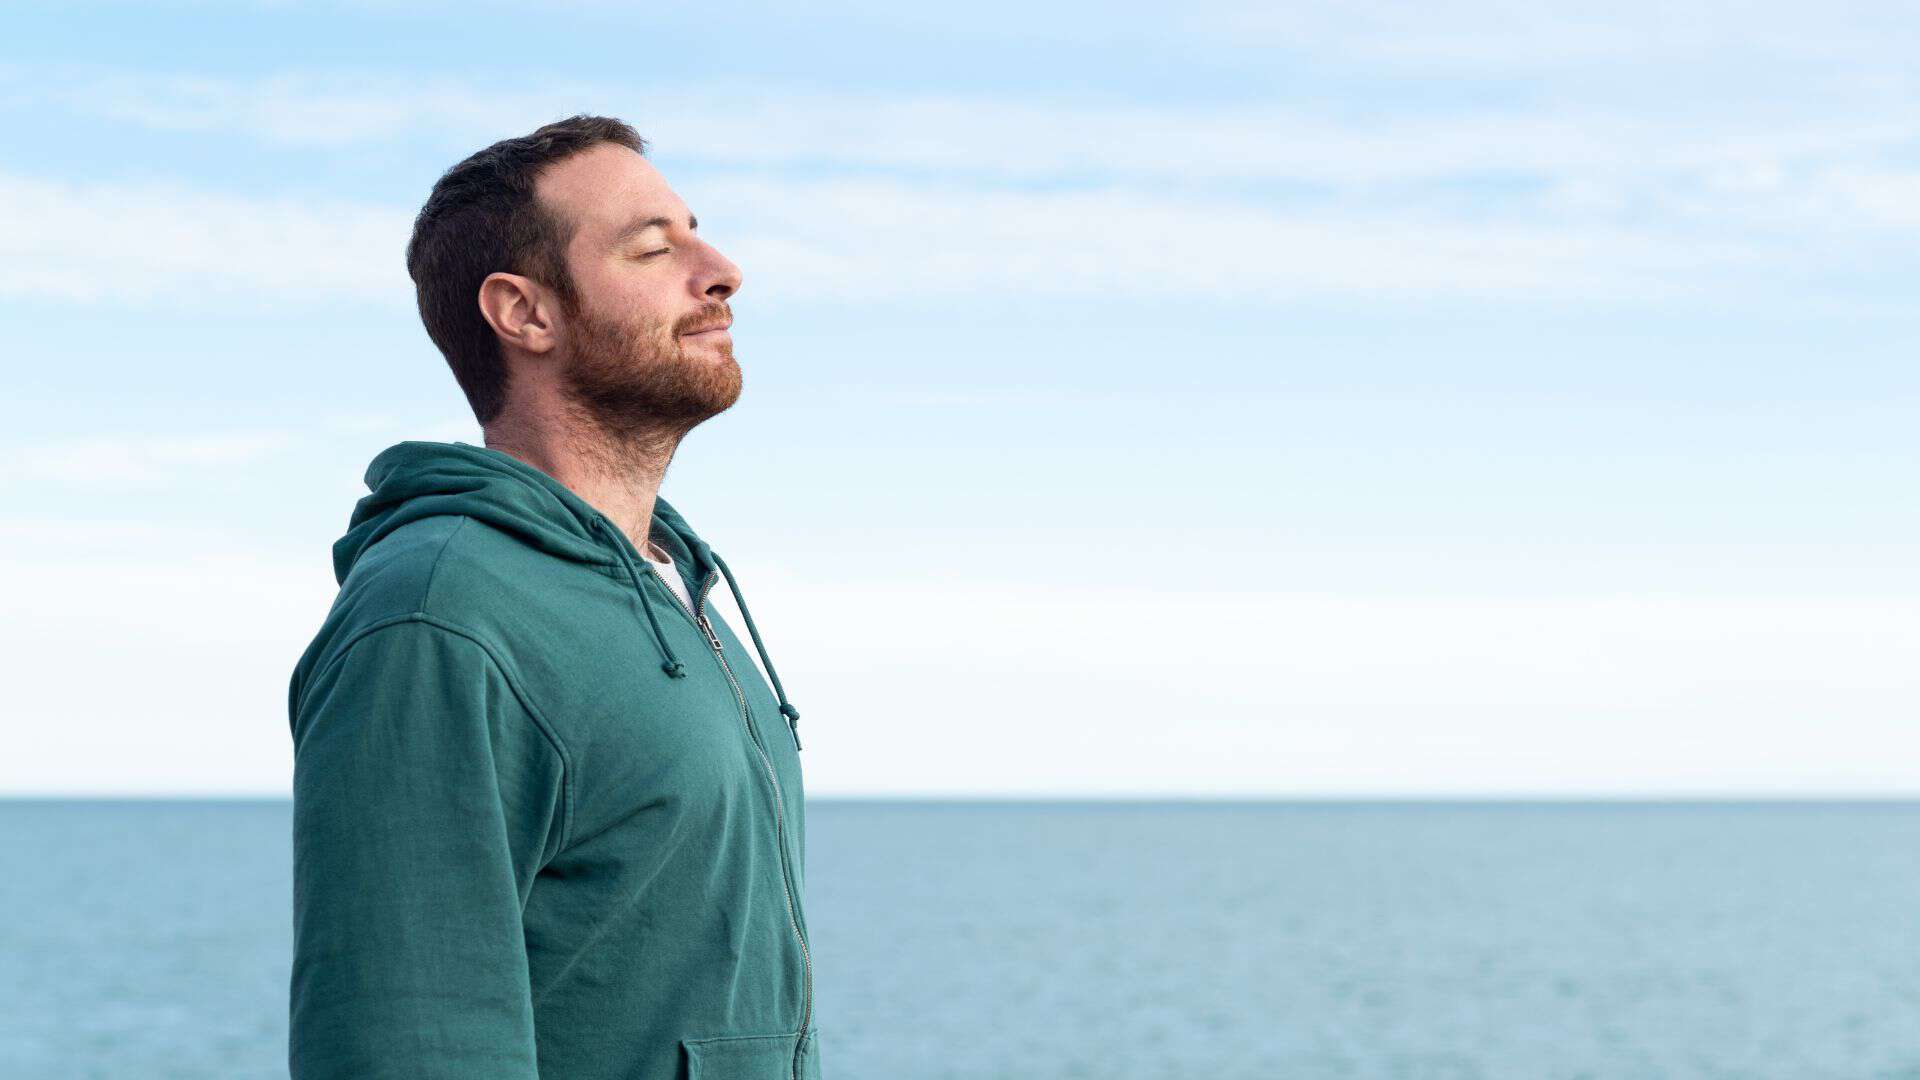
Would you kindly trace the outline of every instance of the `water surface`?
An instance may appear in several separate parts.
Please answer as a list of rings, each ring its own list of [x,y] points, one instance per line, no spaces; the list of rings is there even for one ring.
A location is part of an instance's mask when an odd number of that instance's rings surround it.
[[[825,1071],[832,1080],[1123,1078],[1510,1078],[1641,1077],[1920,1078],[1920,803],[950,803],[816,800],[809,805],[808,906]],[[284,801],[0,801],[0,842],[10,868],[0,884],[0,1076],[22,1079],[284,1077],[290,921],[290,805]]]

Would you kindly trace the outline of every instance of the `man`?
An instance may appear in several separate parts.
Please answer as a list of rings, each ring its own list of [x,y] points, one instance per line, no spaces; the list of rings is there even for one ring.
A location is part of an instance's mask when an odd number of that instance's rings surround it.
[[[406,256],[423,320],[483,427],[483,445],[405,440],[379,453],[332,560],[341,591],[291,677],[289,705],[294,746],[294,928],[289,1059],[295,1079],[804,1080],[821,1075],[803,894],[804,810],[796,720],[730,569],[657,491],[681,438],[735,402],[742,382],[727,329],[741,272],[698,235],[696,219],[646,158],[644,139],[620,120],[579,115],[485,148],[443,174],[417,218]],[[708,597],[724,576],[772,687]]]

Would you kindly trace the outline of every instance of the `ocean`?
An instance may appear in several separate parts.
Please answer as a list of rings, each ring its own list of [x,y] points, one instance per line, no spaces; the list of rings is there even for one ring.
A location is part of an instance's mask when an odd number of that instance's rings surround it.
[[[1266,1080],[1270,1078],[1914,1078],[1920,1080],[1920,802],[941,802],[820,799],[809,803],[807,897],[824,1073],[831,1080]],[[284,1077],[290,900],[289,802],[277,800],[0,800],[0,1076],[10,1080]]]

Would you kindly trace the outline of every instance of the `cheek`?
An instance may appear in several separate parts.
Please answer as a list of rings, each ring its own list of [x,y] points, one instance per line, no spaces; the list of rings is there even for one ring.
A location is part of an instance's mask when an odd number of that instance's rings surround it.
[[[617,316],[621,323],[632,326],[650,326],[668,321],[666,313],[674,311],[675,295],[671,287],[662,284],[657,270],[650,270],[643,262],[629,258],[621,258],[603,266],[591,279],[579,282],[581,289],[592,294],[587,298],[600,311]]]

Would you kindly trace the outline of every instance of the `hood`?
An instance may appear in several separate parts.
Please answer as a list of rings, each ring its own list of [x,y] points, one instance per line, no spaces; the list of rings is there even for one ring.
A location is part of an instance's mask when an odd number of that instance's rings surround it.
[[[334,543],[332,551],[336,582],[343,585],[354,564],[379,540],[410,522],[439,515],[473,516],[556,558],[602,566],[620,566],[633,581],[644,613],[663,656],[662,670],[671,677],[685,677],[685,667],[673,653],[640,581],[639,553],[612,520],[546,472],[498,449],[461,442],[404,440],[373,457],[363,478],[370,492],[355,503],[347,532]],[[690,593],[704,597],[704,585],[715,572],[725,577],[789,723],[797,725],[798,711],[788,702],[731,570],[664,498],[656,497],[650,530],[652,539],[667,551],[688,581]]]
[[[503,451],[461,442],[407,440],[388,447],[371,460],[363,479],[370,492],[355,503],[347,532],[332,545],[335,581],[343,584],[356,561],[377,541],[412,521],[440,515],[470,516],[511,534],[538,550],[562,559],[600,565],[622,565],[626,554],[608,533],[611,520],[549,474]],[[666,500],[656,495],[652,534],[678,563],[689,566],[696,584],[716,568],[711,550]]]

